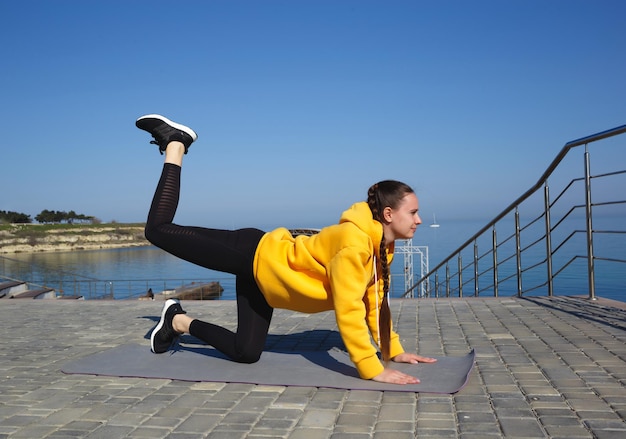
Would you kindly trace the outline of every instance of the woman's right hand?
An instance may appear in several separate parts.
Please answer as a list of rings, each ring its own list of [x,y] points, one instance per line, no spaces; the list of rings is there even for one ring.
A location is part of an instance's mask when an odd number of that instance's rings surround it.
[[[378,382],[396,384],[419,384],[420,380],[412,376],[406,374],[397,370],[389,368],[385,368],[383,372],[376,376],[371,379]]]

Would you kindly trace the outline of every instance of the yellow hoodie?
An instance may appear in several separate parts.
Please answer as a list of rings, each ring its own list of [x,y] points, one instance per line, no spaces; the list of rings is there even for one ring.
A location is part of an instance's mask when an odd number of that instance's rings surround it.
[[[381,373],[384,368],[371,341],[370,334],[378,343],[378,310],[382,301],[382,279],[375,285],[375,261],[380,259],[379,250],[383,232],[381,224],[373,218],[367,203],[359,201],[343,213],[338,224],[324,228],[317,235],[293,237],[287,229],[280,228],[265,234],[258,245],[254,262],[254,274],[260,289],[271,307],[310,313],[334,310],[339,331],[352,361],[363,379],[370,379]],[[390,357],[404,352],[397,334],[391,331]],[[389,264],[393,257],[393,244],[388,251]]]

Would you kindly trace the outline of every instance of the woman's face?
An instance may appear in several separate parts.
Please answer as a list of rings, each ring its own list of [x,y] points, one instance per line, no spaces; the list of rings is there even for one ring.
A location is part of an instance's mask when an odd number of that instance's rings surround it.
[[[417,227],[422,222],[418,213],[419,207],[418,199],[414,193],[410,193],[403,197],[396,210],[389,207],[385,208],[384,213],[385,224],[384,225],[384,234],[386,241],[390,243],[398,239],[412,239]]]

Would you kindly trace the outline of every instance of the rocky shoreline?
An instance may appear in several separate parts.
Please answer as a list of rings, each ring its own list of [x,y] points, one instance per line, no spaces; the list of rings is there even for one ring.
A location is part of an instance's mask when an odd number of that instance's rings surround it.
[[[105,249],[144,246],[151,244],[144,238],[144,225],[113,225],[84,226],[80,225],[55,229],[47,229],[43,232],[37,229],[38,225],[16,225],[7,230],[0,230],[0,254],[85,250]]]

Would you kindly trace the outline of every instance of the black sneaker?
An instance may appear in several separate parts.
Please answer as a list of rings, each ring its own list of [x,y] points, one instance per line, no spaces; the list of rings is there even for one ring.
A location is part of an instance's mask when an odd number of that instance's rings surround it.
[[[171,121],[163,116],[155,114],[151,114],[140,117],[136,122],[137,127],[150,133],[155,139],[149,143],[158,145],[160,153],[163,154],[169,142],[174,141],[178,141],[184,144],[186,155],[190,145],[197,139],[197,134],[190,128],[180,124]]]
[[[168,299],[163,307],[160,321],[152,332],[151,337],[151,350],[155,353],[163,353],[167,351],[175,340],[180,334],[173,329],[172,322],[175,315],[187,313],[182,308],[178,300],[174,299]]]

